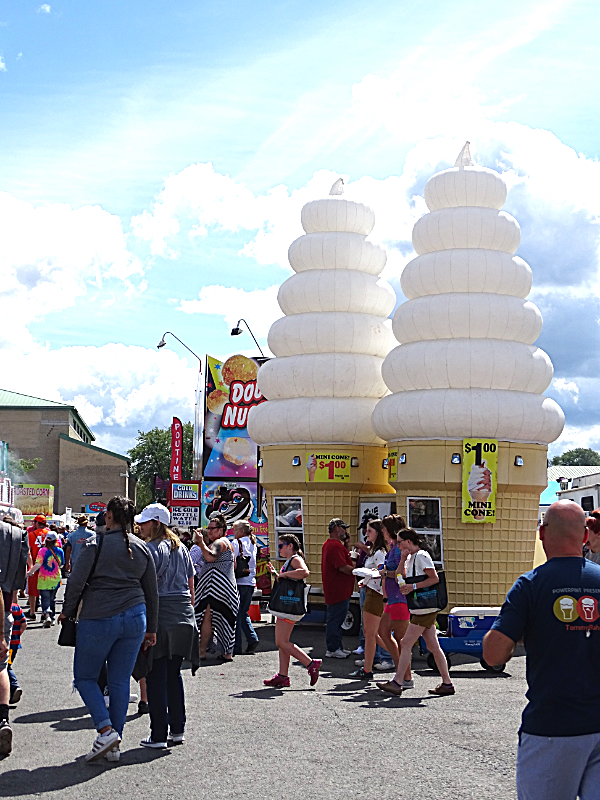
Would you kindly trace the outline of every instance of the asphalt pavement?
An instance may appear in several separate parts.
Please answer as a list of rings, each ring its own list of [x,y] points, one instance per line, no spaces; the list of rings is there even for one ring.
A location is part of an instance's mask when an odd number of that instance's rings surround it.
[[[143,800],[150,797],[165,800],[255,798],[298,800],[333,800],[365,797],[380,800],[439,800],[507,800],[515,798],[515,764],[519,719],[525,701],[524,656],[515,657],[500,676],[489,675],[472,659],[457,656],[451,673],[457,692],[453,697],[433,697],[426,692],[440,681],[418,656],[413,660],[415,687],[400,698],[385,695],[374,686],[348,679],[355,655],[346,660],[325,659],[321,677],[314,690],[309,688],[306,670],[297,664],[290,669],[291,688],[280,690],[264,687],[262,679],[272,676],[278,665],[272,624],[257,625],[261,645],[255,654],[236,657],[232,665],[208,660],[193,678],[188,669],[184,673],[187,709],[186,743],[166,751],[149,751],[138,744],[149,732],[148,716],[137,716],[137,705],[130,705],[119,764],[85,763],[82,756],[89,750],[95,735],[91,720],[77,692],[72,692],[72,649],[57,646],[58,628],[43,629],[39,622],[28,625],[14,668],[24,691],[21,701],[10,711],[14,735],[13,753],[0,762],[0,797]],[[292,639],[315,657],[323,657],[325,647],[323,626],[296,626]],[[344,643],[357,647],[355,638]]]

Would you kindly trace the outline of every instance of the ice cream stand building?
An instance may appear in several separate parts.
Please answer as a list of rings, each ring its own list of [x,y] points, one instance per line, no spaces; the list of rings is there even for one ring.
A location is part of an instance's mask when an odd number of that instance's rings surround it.
[[[424,535],[436,562],[445,567],[451,605],[498,605],[517,575],[532,567],[540,493],[546,486],[547,445],[563,431],[564,415],[556,403],[543,395],[554,373],[548,356],[534,345],[543,325],[539,309],[526,299],[532,284],[531,268],[515,254],[521,237],[518,222],[502,209],[508,191],[499,173],[473,164],[467,143],[454,167],[434,175],[425,186],[425,198],[429,211],[414,225],[413,242],[417,256],[404,269],[401,286],[408,300],[397,309],[393,319],[394,341],[387,319],[396,301],[392,288],[379,276],[386,263],[386,251],[367,238],[375,224],[373,211],[362,203],[344,198],[342,180],[335,183],[329,197],[309,202],[302,210],[303,235],[289,246],[289,260],[295,274],[281,286],[278,299],[285,316],[273,324],[267,341],[275,357],[259,370],[258,386],[268,401],[250,411],[248,433],[259,445],[263,464],[259,481],[267,490],[271,554],[277,553],[277,536],[286,531],[299,532],[315,584],[320,582],[320,554],[330,517],[341,516],[353,527],[358,525],[360,504],[395,503],[398,513]]]

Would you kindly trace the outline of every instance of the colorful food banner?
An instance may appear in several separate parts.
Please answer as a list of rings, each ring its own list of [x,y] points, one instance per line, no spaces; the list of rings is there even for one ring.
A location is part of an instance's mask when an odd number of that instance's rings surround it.
[[[496,512],[497,468],[498,448],[498,441],[493,439],[463,439],[462,518],[464,523],[495,522]]]
[[[351,457],[349,453],[313,451],[305,453],[306,475],[306,482],[337,483],[350,482],[351,478]]]
[[[29,484],[16,485],[14,492],[14,500],[15,506],[21,510],[24,515],[33,515],[42,514],[48,516],[52,516],[54,503],[54,485]]]
[[[171,428],[171,455],[170,476],[172,481],[180,481],[182,477],[183,439],[183,430],[181,421],[174,416]]]
[[[243,355],[235,355],[222,362],[207,355],[205,398],[205,415],[203,461],[203,477],[208,478],[239,481],[257,480],[257,445],[249,437],[246,428],[249,410],[265,400],[257,386],[258,361]]]
[[[266,565],[269,559],[269,543],[267,519],[266,498],[262,488],[255,482],[237,483],[239,482],[202,481],[202,512],[201,521],[202,527],[207,527],[210,514],[217,512],[223,514],[230,529],[235,521],[247,519],[253,530],[258,546],[256,581],[257,588],[262,590],[264,594],[269,594],[271,587],[271,578]]]

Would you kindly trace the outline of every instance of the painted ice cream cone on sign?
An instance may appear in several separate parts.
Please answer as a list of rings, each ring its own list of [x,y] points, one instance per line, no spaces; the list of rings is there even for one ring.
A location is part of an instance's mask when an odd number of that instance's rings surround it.
[[[471,468],[467,486],[468,492],[473,502],[487,502],[492,492],[492,476],[491,471],[487,468],[485,459],[481,464],[473,464]],[[473,518],[481,518],[485,516],[485,507],[475,507],[473,514]]]

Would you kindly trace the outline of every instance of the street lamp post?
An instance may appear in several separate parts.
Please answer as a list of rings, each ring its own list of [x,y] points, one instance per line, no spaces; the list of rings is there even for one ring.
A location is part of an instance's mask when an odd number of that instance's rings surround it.
[[[193,355],[197,358],[200,364],[200,368],[201,370],[202,360],[193,350],[174,334],[168,331],[163,334],[161,339],[157,345],[157,349],[161,349],[162,347],[166,346],[165,336],[168,334],[172,336]]]
[[[166,331],[157,345],[158,350],[166,345],[165,336],[168,334],[172,336],[193,355],[199,360],[199,370],[196,394],[193,447],[193,478],[197,480],[201,479],[202,461],[203,430],[204,424],[204,405],[203,401],[204,389],[202,378],[202,359],[187,345],[172,332]]]
[[[263,358],[266,358],[258,342],[246,320],[242,318],[238,320],[236,327],[232,328],[231,333],[232,336],[236,336],[241,334],[243,332],[240,326],[240,322],[244,322],[248,331],[252,337]]]

